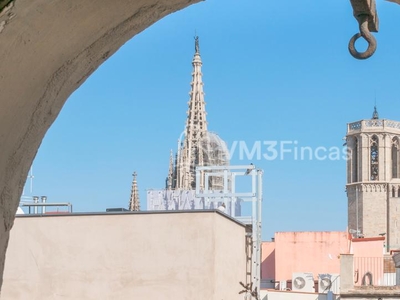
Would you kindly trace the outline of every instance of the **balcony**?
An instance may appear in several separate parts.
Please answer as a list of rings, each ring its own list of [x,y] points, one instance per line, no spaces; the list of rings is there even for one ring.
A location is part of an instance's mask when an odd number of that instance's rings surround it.
[[[353,254],[345,254],[341,256],[341,288],[340,299],[351,299],[351,300],[360,298],[365,299],[400,299],[400,288],[398,280],[396,280],[396,271],[397,271],[392,257],[387,255],[379,257],[353,257]]]
[[[378,287],[383,287],[396,286],[396,270],[392,258],[372,257],[354,257],[354,271],[355,277],[354,279],[355,287],[369,287],[373,286]]]

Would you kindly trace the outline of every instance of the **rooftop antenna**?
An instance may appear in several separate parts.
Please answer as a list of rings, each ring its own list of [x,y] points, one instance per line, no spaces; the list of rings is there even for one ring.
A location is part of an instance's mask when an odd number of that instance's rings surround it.
[[[20,198],[20,204],[23,203],[31,203],[33,198],[32,199],[33,187],[33,177],[34,179],[33,170],[33,165],[31,165],[31,167],[28,173],[27,179],[25,184],[23,188],[22,194]],[[27,185],[29,184],[29,191],[27,194],[26,191],[28,189]]]
[[[30,180],[30,192],[32,195],[33,189],[33,177],[34,179],[33,170],[33,164],[30,169],[30,175],[29,173],[28,177]]]
[[[34,179],[33,170],[33,166],[31,166],[30,170],[27,177],[27,180],[29,180],[29,193],[32,194],[33,190],[33,177]],[[25,190],[24,188],[23,195],[25,194]]]

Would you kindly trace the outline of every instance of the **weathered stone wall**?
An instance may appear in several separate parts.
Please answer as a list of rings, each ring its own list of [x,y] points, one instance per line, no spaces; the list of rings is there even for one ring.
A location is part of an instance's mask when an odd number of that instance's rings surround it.
[[[400,226],[399,228],[400,222],[400,195],[397,195],[397,197],[391,197],[389,200],[389,233],[389,240],[386,242],[389,244],[389,248],[392,249],[400,249]]]
[[[379,234],[386,232],[387,224],[387,197],[386,184],[372,184],[364,184],[362,193],[360,198],[363,203],[363,210],[360,216],[360,223],[362,223],[362,232],[365,237],[379,237]]]
[[[1,147],[0,166],[0,287],[4,265],[4,257],[15,213],[28,171],[44,135],[57,116],[69,95],[79,87],[93,71],[132,37],[166,15],[201,0],[137,0],[133,1],[119,0],[109,1],[101,0],[68,1],[62,0],[20,0],[12,2],[0,11],[0,84],[1,88],[0,105],[0,143]]]

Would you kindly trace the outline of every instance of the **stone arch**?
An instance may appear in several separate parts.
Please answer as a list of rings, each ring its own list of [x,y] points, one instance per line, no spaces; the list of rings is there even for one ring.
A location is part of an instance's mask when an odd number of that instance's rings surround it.
[[[121,0],[109,1],[20,0],[11,2],[5,9],[1,4],[0,21],[0,84],[2,88],[0,106],[0,143],[2,147],[2,154],[0,158],[0,287],[1,287],[5,256],[10,230],[13,224],[15,214],[29,168],[46,132],[56,118],[68,97],[109,57],[114,53],[127,41],[162,17],[201,0],[151,0],[129,1]]]

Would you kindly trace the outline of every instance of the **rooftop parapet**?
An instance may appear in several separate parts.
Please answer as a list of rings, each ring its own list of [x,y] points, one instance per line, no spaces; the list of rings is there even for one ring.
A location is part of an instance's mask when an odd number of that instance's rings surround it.
[[[351,123],[348,123],[348,128],[346,133],[351,134],[359,132],[369,132],[384,131],[388,131],[396,133],[400,133],[400,122],[391,120],[381,119],[370,119],[366,120],[363,120]]]

